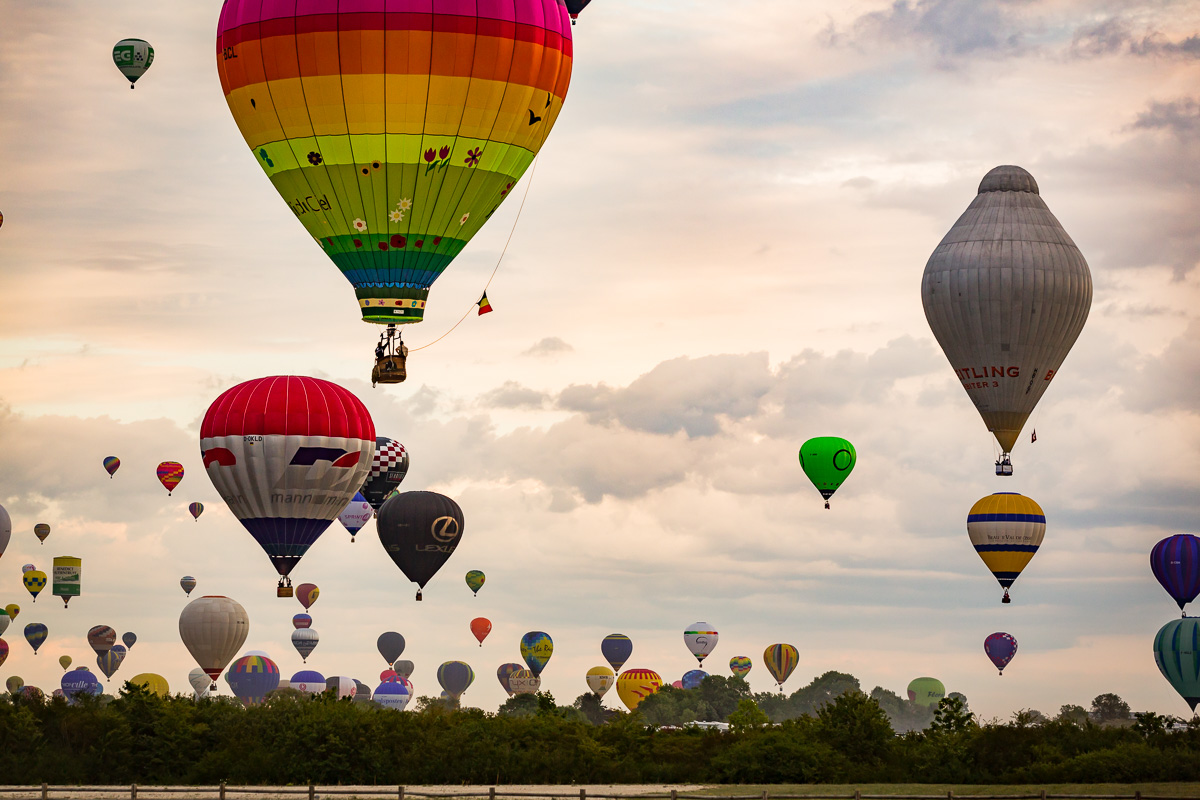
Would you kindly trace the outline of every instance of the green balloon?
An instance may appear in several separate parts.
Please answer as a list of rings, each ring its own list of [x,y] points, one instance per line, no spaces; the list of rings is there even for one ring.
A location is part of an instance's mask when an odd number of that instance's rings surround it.
[[[929,708],[936,708],[941,699],[945,697],[946,691],[942,682],[936,678],[928,677],[921,677],[911,681],[907,688],[908,698],[915,704]]]
[[[1200,702],[1200,618],[1189,617],[1170,621],[1161,628],[1154,640],[1154,656],[1159,670],[1194,711]]]
[[[852,443],[842,437],[816,437],[804,442],[799,452],[799,461],[805,473],[826,501],[830,498],[852,471],[856,463],[856,452]]]
[[[486,578],[484,572],[477,570],[471,570],[466,573],[465,579],[469,588],[476,594],[485,582]]]

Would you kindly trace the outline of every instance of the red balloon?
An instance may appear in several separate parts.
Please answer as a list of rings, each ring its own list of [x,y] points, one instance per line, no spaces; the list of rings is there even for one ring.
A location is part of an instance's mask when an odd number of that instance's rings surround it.
[[[479,617],[472,620],[470,624],[471,631],[479,642],[481,647],[483,641],[491,631],[492,627],[492,623],[487,618]]]

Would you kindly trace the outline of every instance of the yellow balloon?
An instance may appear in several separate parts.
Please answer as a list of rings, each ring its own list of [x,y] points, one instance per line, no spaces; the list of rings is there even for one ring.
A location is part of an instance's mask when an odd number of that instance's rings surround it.
[[[162,697],[168,696],[170,691],[167,680],[163,676],[153,673],[142,673],[129,678],[129,683],[144,687],[153,694]]]
[[[8,604],[4,609],[10,618],[10,619],[15,620],[21,609],[18,604],[12,603],[14,604]]]
[[[32,570],[23,574],[23,583],[25,587],[29,592],[36,602],[37,595],[46,587],[48,579],[46,573],[40,570]]]
[[[982,498],[973,505],[967,516],[967,529],[972,544],[983,561],[1004,589],[1003,603],[1009,603],[1009,589],[1037,551],[1045,536],[1046,518],[1041,507],[1032,499],[1016,493],[997,493]]]
[[[620,698],[630,711],[634,711],[646,697],[656,692],[663,684],[661,677],[654,671],[646,669],[631,669],[623,672],[617,680],[617,690]]]
[[[591,691],[598,697],[603,697],[606,693],[616,682],[616,676],[612,669],[606,666],[598,666],[590,669],[586,675],[586,681]]]
[[[70,655],[64,655],[59,658],[59,662],[64,671],[69,668],[73,660]]]

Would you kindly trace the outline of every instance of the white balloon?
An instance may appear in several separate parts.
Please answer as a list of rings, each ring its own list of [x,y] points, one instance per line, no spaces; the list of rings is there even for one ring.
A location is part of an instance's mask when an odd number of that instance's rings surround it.
[[[689,650],[697,659],[698,663],[702,663],[704,658],[714,650],[718,640],[718,633],[713,626],[706,622],[697,622],[688,627],[683,633],[685,643]]]
[[[183,642],[199,666],[214,682],[224,669],[233,659],[247,638],[249,630],[249,619],[244,607],[230,598],[222,596],[204,596],[188,604],[181,614],[179,621],[179,632]]]

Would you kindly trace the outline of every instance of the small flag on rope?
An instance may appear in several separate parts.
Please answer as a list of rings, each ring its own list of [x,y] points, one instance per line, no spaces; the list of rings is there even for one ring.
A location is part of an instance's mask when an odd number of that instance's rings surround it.
[[[1031,443],[1033,443],[1037,441],[1036,429],[1033,429],[1031,435]]]
[[[486,290],[478,302],[478,315],[482,316],[483,314],[490,313],[493,309],[486,295]]]

